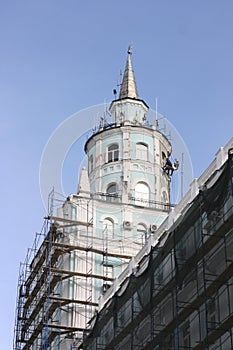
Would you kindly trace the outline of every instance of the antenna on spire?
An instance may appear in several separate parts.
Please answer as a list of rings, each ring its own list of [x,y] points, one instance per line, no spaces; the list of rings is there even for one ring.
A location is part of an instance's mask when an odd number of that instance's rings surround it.
[[[128,54],[132,54],[132,46],[131,43],[128,47]]]
[[[156,129],[157,129],[159,125],[158,120],[158,103],[157,96],[155,100],[156,108],[156,117],[155,115],[156,118],[155,123],[156,121],[155,126],[156,124]]]
[[[123,74],[122,76],[122,70],[120,70],[119,76],[117,78],[117,87],[118,91],[121,86],[122,84],[122,78]],[[116,98],[116,95],[117,91],[116,88],[113,92]],[[115,90],[116,91],[116,93],[115,92]]]
[[[181,168],[181,199],[183,198],[183,194],[184,180],[184,153],[182,152]]]

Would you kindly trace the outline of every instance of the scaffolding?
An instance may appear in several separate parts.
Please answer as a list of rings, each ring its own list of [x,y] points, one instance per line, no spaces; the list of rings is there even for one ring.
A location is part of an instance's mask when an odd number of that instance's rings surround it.
[[[137,268],[121,285],[117,291],[106,303],[97,316],[93,330],[81,348],[87,350],[121,349],[130,350],[172,350],[176,349],[183,350],[224,350],[233,349],[233,190],[233,156],[216,175],[215,182],[211,178],[212,184],[203,188],[182,219],[172,226],[169,232],[165,232],[163,238],[140,262]],[[229,168],[231,172],[229,178]]]
[[[49,215],[45,218],[42,231],[36,235],[33,247],[29,249],[24,263],[20,265],[18,284],[16,317],[14,335],[14,350],[45,350],[53,348],[59,350],[68,348],[77,349],[80,342],[87,333],[89,328],[88,323],[98,306],[98,302],[93,294],[95,281],[110,283],[113,281],[106,270],[103,274],[94,272],[94,260],[97,255],[106,261],[111,257],[125,261],[129,261],[133,255],[109,249],[106,234],[106,241],[101,245],[96,245],[93,236],[93,206],[92,199],[85,199],[86,207],[86,220],[70,220],[66,214],[62,217],[53,215],[53,209],[49,210]],[[79,230],[85,237],[81,240],[76,237]],[[53,207],[54,199],[50,199]],[[82,268],[78,268],[78,263]]]

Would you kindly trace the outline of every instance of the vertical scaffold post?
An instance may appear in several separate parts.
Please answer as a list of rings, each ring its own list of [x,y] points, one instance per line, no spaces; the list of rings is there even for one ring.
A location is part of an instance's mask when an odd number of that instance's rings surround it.
[[[49,318],[50,318],[49,314],[51,303],[50,295],[51,293],[51,280],[52,274],[51,270],[52,264],[52,252],[53,236],[53,232],[54,228],[52,223],[50,219],[47,220],[45,227],[48,237],[48,241],[46,244],[46,253],[45,266],[46,268],[44,276],[44,295],[45,301],[43,307],[43,318],[42,341],[42,350],[49,350]],[[53,214],[54,191],[54,189],[49,193],[48,204],[48,208],[49,216],[50,218]]]

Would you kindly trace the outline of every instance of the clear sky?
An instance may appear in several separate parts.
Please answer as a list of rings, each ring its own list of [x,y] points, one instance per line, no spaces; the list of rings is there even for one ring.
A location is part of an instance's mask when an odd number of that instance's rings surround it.
[[[133,64],[140,96],[154,109],[157,96],[159,112],[166,116],[176,127],[186,143],[192,159],[195,177],[199,176],[209,164],[220,146],[224,146],[233,134],[233,0],[227,0],[147,0],[143,1],[133,0],[101,0],[97,1],[65,0],[15,1],[9,0],[0,2],[0,68],[1,156],[2,160],[1,185],[2,211],[0,270],[1,274],[0,315],[0,349],[11,349],[12,345],[15,311],[16,288],[20,261],[24,261],[27,249],[33,243],[35,232],[40,231],[45,213],[40,197],[39,182],[39,169],[42,152],[51,134],[60,123],[77,111],[113,99],[112,89],[116,87],[120,69],[124,69],[128,44],[133,44]],[[69,161],[70,183],[70,191],[75,193],[77,185],[77,166]]]

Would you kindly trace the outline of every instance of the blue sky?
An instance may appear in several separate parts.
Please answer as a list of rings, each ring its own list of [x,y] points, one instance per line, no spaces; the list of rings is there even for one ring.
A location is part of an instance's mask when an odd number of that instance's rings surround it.
[[[133,45],[133,64],[140,96],[151,108],[155,109],[155,98],[158,97],[158,109],[175,126],[186,143],[192,159],[195,177],[199,176],[212,160],[219,147],[225,145],[232,135],[233,127],[233,0],[180,0],[116,1],[106,0],[92,1],[64,0],[16,1],[8,0],[0,3],[0,64],[1,154],[2,160],[1,183],[2,211],[1,258],[0,266],[1,274],[1,291],[0,336],[2,349],[11,349],[12,345],[15,311],[15,302],[19,263],[23,261],[28,247],[32,245],[35,233],[40,231],[45,213],[40,197],[39,180],[39,169],[42,152],[51,134],[67,117],[80,110],[112,99],[112,89],[116,87],[120,69],[124,69],[127,48],[129,44]],[[70,180],[68,190],[75,193],[77,185],[77,164],[69,163]]]

